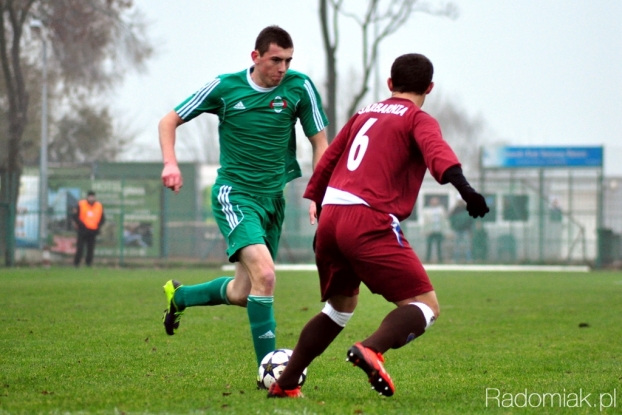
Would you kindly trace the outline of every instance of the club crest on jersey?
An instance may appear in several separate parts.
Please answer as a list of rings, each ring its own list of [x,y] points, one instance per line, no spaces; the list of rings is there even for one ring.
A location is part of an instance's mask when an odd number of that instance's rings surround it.
[[[276,96],[270,103],[270,108],[272,108],[276,113],[280,113],[281,111],[287,107],[287,102],[279,96]]]

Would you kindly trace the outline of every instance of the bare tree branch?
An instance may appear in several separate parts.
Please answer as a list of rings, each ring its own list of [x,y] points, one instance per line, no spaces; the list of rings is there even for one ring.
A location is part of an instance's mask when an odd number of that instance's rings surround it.
[[[326,79],[326,89],[327,99],[325,103],[325,108],[329,122],[327,129],[327,135],[330,142],[336,134],[336,117],[337,111],[336,107],[337,73],[336,65],[337,67],[336,51],[338,47],[339,38],[338,21],[338,11],[341,6],[342,0],[320,0],[319,15],[320,19],[323,43],[326,59],[326,70],[329,75]],[[330,9],[327,4],[329,3],[333,10],[332,20],[330,14]]]
[[[367,0],[363,14],[344,9],[344,0],[319,0],[320,11],[319,15],[326,57],[327,79],[327,98],[325,105],[330,124],[328,131],[329,140],[333,139],[335,134],[337,90],[338,78],[336,63],[339,44],[339,17],[350,19],[359,27],[361,35],[361,63],[362,73],[360,82],[347,108],[347,117],[355,112],[361,101],[368,94],[371,74],[374,69],[374,65],[378,57],[381,43],[401,28],[412,16],[416,12],[452,18],[456,18],[458,14],[456,6],[452,3],[443,3],[435,7],[428,3],[415,0]],[[355,6],[361,10],[361,3],[357,2]],[[328,23],[332,16],[332,26]]]
[[[53,53],[46,67],[51,75],[48,79],[51,90],[65,88],[63,99],[73,102],[85,97],[93,97],[92,91],[105,90],[123,78],[128,69],[141,69],[145,60],[151,56],[153,50],[144,33],[144,25],[136,12],[132,15],[133,8],[131,0],[0,0],[0,67],[4,81],[0,93],[0,108],[5,109],[5,134],[0,134],[0,147],[5,154],[0,155],[0,171],[3,175],[0,179],[18,183],[21,175],[24,154],[32,150],[34,141],[29,137],[23,138],[29,126],[30,92],[40,85],[34,75],[39,60],[33,55],[36,49],[25,35],[33,32],[28,25],[29,19],[38,18],[46,28],[40,32],[45,42],[51,46]],[[95,107],[101,112],[82,112],[93,120],[98,118],[103,136],[109,136],[111,120],[106,107],[98,102]],[[84,137],[90,122],[75,123],[75,119],[66,119],[65,125],[74,138]],[[115,157],[116,146],[91,147],[89,156]],[[15,206],[17,191],[9,192],[7,186],[0,186],[0,200]],[[0,240],[4,240],[12,232],[0,226]],[[110,137],[121,145],[120,137]],[[5,217],[0,217],[0,223],[8,223]],[[80,152],[79,157],[88,157]],[[73,129],[72,122],[78,126]]]

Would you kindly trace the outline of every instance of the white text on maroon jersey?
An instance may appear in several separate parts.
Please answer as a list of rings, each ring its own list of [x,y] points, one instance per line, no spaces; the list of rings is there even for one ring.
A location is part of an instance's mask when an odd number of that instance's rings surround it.
[[[387,113],[402,116],[406,113],[409,108],[403,105],[399,104],[387,104],[379,102],[380,103],[374,103],[365,107],[358,112],[358,114],[362,114],[370,112],[379,113]]]

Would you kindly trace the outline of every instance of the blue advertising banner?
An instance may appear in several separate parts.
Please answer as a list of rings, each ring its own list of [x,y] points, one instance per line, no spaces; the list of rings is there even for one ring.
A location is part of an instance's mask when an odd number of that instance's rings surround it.
[[[492,146],[483,148],[481,162],[483,168],[530,168],[571,167],[575,168],[584,167],[598,168],[603,166],[603,147],[530,147],[508,146]]]

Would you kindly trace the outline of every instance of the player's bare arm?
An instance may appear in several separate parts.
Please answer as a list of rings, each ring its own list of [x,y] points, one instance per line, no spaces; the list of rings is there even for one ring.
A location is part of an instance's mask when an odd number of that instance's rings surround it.
[[[161,177],[163,185],[177,193],[183,185],[183,178],[179,169],[175,153],[176,128],[184,122],[175,111],[171,111],[162,118],[158,126],[160,143],[163,159],[164,166]]]
[[[313,152],[312,165],[314,170],[324,153],[328,147],[328,143],[326,134],[324,129],[316,134],[308,138],[312,146]]]
[[[324,129],[316,134],[308,138],[311,143],[313,151],[312,164],[314,171],[322,156],[328,147],[328,143],[326,134]],[[316,222],[317,218],[317,208],[316,203],[312,201],[309,208],[309,216],[310,222],[313,226]]]

